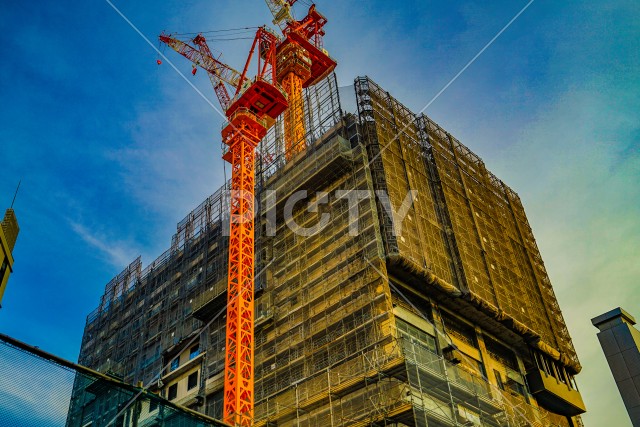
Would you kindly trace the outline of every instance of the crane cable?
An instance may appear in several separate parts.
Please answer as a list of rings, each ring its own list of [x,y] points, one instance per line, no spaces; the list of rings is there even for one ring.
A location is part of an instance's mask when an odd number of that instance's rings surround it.
[[[261,27],[256,26],[254,27],[242,27],[227,29],[212,30],[199,32],[194,32],[176,33],[173,35],[180,36],[185,36],[192,35],[216,33],[229,32],[247,32],[247,30],[255,31],[256,30]]]

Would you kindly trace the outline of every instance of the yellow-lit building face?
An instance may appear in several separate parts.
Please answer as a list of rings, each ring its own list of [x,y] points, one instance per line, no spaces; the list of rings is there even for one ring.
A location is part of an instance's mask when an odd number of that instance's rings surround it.
[[[13,261],[12,251],[15,245],[19,229],[16,217],[14,212],[12,209],[8,209],[2,222],[2,226],[0,229],[0,307],[9,277],[13,270]]]

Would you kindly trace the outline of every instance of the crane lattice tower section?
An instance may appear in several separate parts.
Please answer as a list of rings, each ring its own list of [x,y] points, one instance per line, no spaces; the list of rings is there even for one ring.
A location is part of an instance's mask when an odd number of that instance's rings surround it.
[[[285,148],[285,125],[281,117],[259,143],[256,174],[255,361],[255,426],[284,426],[577,426],[585,409],[574,379],[581,368],[518,194],[487,170],[483,161],[427,116],[413,113],[367,77],[355,79],[356,112],[343,113],[335,74],[304,90],[304,148],[291,157]],[[80,363],[147,386],[175,402],[220,418],[222,414],[227,276],[229,188],[225,185],[180,222],[169,249],[143,270],[139,258],[109,283],[97,309],[88,316],[81,348]],[[84,399],[90,403],[74,405],[69,426],[83,425],[100,403],[100,399]],[[86,391],[76,388],[76,397]]]

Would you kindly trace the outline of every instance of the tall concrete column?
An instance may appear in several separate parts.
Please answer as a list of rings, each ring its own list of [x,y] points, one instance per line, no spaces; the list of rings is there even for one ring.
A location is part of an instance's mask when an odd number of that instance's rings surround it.
[[[622,308],[617,308],[592,319],[591,323],[601,331],[597,335],[621,395],[634,427],[640,427],[640,332],[634,327],[636,323],[634,318]]]

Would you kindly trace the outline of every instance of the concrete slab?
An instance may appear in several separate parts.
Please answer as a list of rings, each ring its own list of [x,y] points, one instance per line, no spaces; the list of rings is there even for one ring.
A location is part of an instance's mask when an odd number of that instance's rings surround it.
[[[623,400],[627,409],[635,407],[640,407],[640,394],[636,386],[631,378],[625,380],[617,382],[617,384],[623,398]]]
[[[622,352],[629,349],[636,348],[636,344],[633,338],[632,334],[630,330],[631,326],[624,324],[611,329],[612,330],[619,348]]]
[[[620,353],[620,349],[618,345],[617,341],[613,332],[610,328],[597,334],[599,340],[604,353],[607,357],[614,354]]]
[[[626,362],[621,352],[613,355],[607,356],[607,360],[611,369],[614,378],[616,382],[627,380],[632,378],[626,365]]]
[[[633,427],[640,427],[640,407],[637,407],[633,408],[628,408],[628,411]]]
[[[621,353],[624,359],[628,371],[630,376],[633,377],[640,376],[640,353],[637,348],[631,348]]]

